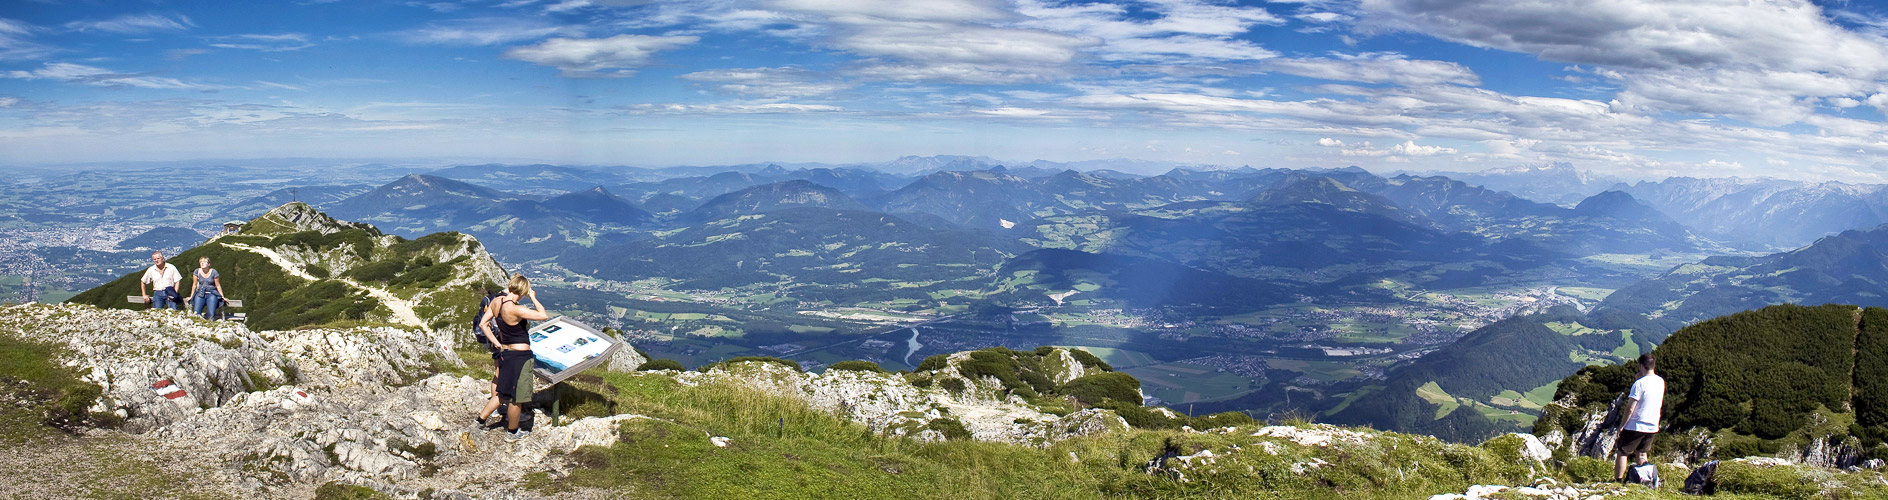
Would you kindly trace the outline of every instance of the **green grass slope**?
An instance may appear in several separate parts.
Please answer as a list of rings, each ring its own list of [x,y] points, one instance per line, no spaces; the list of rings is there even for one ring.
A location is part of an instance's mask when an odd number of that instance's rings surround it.
[[[249,222],[242,234],[220,236],[167,259],[187,276],[178,293],[189,295],[188,275],[201,257],[208,257],[221,276],[227,298],[241,300],[251,329],[268,330],[354,323],[391,323],[414,327],[443,328],[470,317],[477,304],[481,286],[496,286],[497,266],[475,239],[455,233],[438,233],[412,240],[384,235],[371,225],[337,221],[300,203],[287,204]],[[149,306],[126,302],[126,296],[139,296],[143,268],[79,294],[68,301],[106,308],[141,309]],[[410,304],[418,323],[403,320],[365,288],[381,290]],[[274,251],[284,260],[273,259],[250,248]]]

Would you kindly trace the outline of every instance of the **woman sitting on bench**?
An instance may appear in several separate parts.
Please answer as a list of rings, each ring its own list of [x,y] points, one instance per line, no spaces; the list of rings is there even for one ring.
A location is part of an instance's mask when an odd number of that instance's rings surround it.
[[[220,275],[217,270],[211,268],[208,256],[200,258],[200,269],[193,271],[191,303],[192,312],[199,314],[206,319],[217,319],[216,312],[223,299],[224,295],[220,285]]]

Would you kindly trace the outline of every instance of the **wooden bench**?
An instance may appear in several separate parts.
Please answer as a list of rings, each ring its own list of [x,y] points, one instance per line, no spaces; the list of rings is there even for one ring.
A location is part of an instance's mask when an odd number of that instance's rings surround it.
[[[244,302],[240,299],[229,299],[225,298],[227,304],[220,310],[227,311],[229,309],[240,308],[244,306]],[[226,319],[234,321],[246,321],[246,313],[238,312],[231,313],[226,311],[227,318]],[[143,296],[127,296],[127,302],[137,304],[146,304],[147,302]]]

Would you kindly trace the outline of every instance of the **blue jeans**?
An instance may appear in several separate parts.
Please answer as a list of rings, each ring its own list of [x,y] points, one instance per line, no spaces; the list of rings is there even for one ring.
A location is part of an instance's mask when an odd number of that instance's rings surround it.
[[[174,287],[155,290],[152,295],[154,308],[163,309],[177,309],[181,310],[183,307],[183,301],[181,296]]]
[[[216,319],[216,313],[222,297],[214,291],[207,291],[196,294],[191,301],[191,309],[193,313],[199,314],[206,319]]]

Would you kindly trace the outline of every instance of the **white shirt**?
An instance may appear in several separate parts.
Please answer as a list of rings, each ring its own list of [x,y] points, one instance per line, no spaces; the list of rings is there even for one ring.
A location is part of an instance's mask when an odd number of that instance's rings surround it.
[[[154,265],[148,268],[144,274],[141,281],[152,284],[153,290],[158,290],[175,287],[183,279],[176,267],[168,263],[163,264],[163,268],[160,272],[158,266]]]
[[[1649,374],[1634,381],[1627,397],[1639,402],[1637,408],[1625,423],[1625,429],[1638,432],[1654,433],[1659,431],[1660,414],[1665,387],[1664,379],[1655,374]]]

